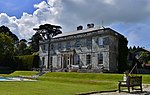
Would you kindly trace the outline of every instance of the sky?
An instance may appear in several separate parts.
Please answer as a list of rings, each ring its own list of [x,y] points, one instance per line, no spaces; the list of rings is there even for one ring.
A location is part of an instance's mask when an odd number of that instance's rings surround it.
[[[28,39],[32,37],[32,35],[37,31],[33,31],[33,28],[35,28],[42,24],[48,23],[62,26],[62,31],[65,32],[70,32],[75,31],[77,26],[82,25],[86,29],[86,25],[89,23],[94,23],[96,27],[101,27],[103,24],[103,26],[111,28],[124,35],[128,40],[128,46],[136,46],[145,47],[146,49],[150,49],[150,44],[149,40],[150,36],[150,0],[0,0],[0,26],[4,25],[10,28],[10,30],[20,38]]]

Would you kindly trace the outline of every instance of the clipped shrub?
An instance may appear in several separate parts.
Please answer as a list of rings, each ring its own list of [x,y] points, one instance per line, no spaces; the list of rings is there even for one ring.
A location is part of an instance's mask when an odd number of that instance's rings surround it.
[[[0,70],[0,74],[9,74],[13,72],[13,70],[9,67],[2,67],[1,65]]]
[[[32,70],[34,68],[38,68],[39,66],[39,56],[37,55],[25,55],[23,56],[19,56],[15,57],[17,65],[17,68],[15,69],[20,70]]]

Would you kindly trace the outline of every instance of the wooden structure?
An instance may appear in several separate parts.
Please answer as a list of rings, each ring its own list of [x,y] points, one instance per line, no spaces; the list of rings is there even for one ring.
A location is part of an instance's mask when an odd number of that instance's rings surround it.
[[[131,86],[133,91],[135,89],[136,90],[141,90],[142,93],[142,76],[129,76],[126,81],[119,81],[118,88],[119,86],[119,92],[121,92],[121,87],[127,87],[128,89],[129,94],[130,92],[130,88]],[[138,86],[140,87],[138,89],[133,87],[137,87]]]
[[[125,81],[119,81],[118,88],[119,92],[121,92],[121,87],[127,87],[128,89],[129,94],[130,92],[130,87],[132,87],[132,90],[140,90],[142,93],[142,76],[137,76],[137,72],[138,72],[137,68],[137,64],[136,63],[128,75]],[[136,74],[134,75],[131,74],[135,71],[133,70],[136,70]],[[136,86],[140,87],[138,89],[133,87],[138,87]]]

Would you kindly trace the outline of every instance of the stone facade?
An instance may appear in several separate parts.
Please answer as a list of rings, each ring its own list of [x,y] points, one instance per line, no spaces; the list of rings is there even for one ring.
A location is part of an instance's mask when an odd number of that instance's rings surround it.
[[[118,68],[117,69],[118,63],[118,59],[117,61],[118,53],[118,36],[122,34],[120,34],[113,30],[109,28],[101,29],[102,28],[97,28],[91,27],[93,28],[90,28],[82,30],[78,30],[74,32],[63,33],[56,36],[52,39],[51,38],[50,49],[50,62],[49,64],[52,64],[52,69],[55,70],[61,71],[66,70],[77,71],[84,70],[98,71],[102,71],[117,72]],[[45,69],[49,68],[48,65],[49,67],[47,60],[48,60],[48,41],[44,40],[46,41],[40,41],[40,48],[39,52],[40,60],[40,66],[47,68]]]

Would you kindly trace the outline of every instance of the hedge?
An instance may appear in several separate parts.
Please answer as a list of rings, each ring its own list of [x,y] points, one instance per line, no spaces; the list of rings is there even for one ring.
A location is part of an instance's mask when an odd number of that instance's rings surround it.
[[[23,56],[17,56],[15,57],[16,65],[16,69],[19,70],[32,70],[34,68],[39,68],[39,56],[37,55],[25,55]]]

